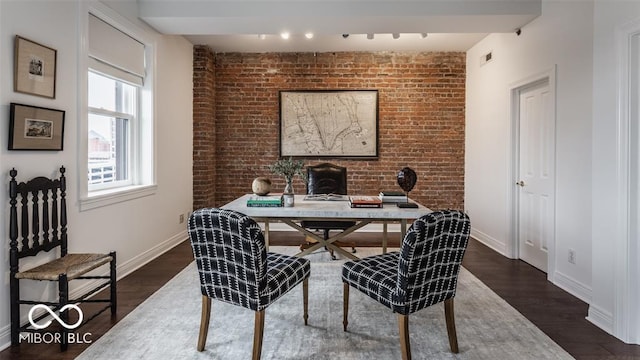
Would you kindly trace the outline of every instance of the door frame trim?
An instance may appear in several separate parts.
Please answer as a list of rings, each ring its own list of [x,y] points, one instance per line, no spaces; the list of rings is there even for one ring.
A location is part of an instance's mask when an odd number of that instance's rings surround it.
[[[616,168],[617,186],[617,233],[615,237],[614,278],[613,335],[628,343],[640,344],[640,326],[636,321],[640,316],[637,303],[640,299],[640,287],[637,283],[637,278],[640,274],[640,266],[634,266],[640,259],[640,229],[637,225],[637,219],[640,215],[640,187],[637,183],[640,173],[638,161],[638,147],[640,123],[639,103],[636,99],[640,96],[640,70],[636,69],[640,61],[640,19],[619,27],[616,32],[618,63],[618,89],[616,123],[617,136],[616,140],[617,150]]]
[[[520,95],[523,90],[543,82],[547,82],[553,101],[554,147],[554,176],[553,183],[554,199],[553,203],[554,215],[552,230],[553,237],[548,243],[547,274],[547,279],[553,283],[556,266],[555,262],[556,256],[556,226],[555,221],[557,214],[556,208],[557,204],[557,176],[556,157],[557,121],[556,106],[557,102],[556,93],[556,78],[557,66],[553,64],[553,67],[514,82],[509,85],[510,99],[510,141],[508,150],[510,155],[510,164],[508,172],[507,207],[508,211],[509,233],[511,241],[506,243],[506,253],[513,259],[519,259],[519,238],[518,234],[519,224],[519,190],[516,183],[519,172],[519,148],[520,120],[519,116],[520,108]]]

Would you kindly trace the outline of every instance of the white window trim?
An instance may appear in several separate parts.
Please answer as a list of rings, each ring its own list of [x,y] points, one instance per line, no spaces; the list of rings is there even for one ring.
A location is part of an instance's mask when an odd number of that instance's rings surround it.
[[[79,197],[80,212],[152,195],[157,191],[156,176],[156,147],[155,104],[153,93],[155,93],[155,42],[150,34],[106,6],[96,1],[78,1],[79,50],[78,61],[79,65],[78,84],[79,99],[78,104],[78,170]],[[145,83],[140,92],[140,114],[144,114],[144,119],[140,117],[140,133],[136,141],[153,145],[142,148],[137,154],[136,164],[150,164],[150,169],[146,169],[141,173],[136,175],[138,185],[115,188],[89,192],[87,179],[88,167],[88,73],[89,69],[88,50],[88,17],[89,13],[93,14],[109,24],[137,39],[145,44],[146,74]]]
[[[134,158],[132,162],[128,164],[127,174],[130,174],[129,179],[100,184],[95,184],[92,186],[88,186],[93,190],[89,190],[93,197],[96,194],[108,189],[122,189],[126,187],[133,186],[135,182],[139,177],[138,170],[139,166],[138,162],[141,158],[138,154],[140,144],[138,131],[139,127],[138,120],[136,116],[129,114],[98,108],[89,107],[88,113],[95,115],[116,118],[125,119],[129,121],[129,143],[127,146],[127,150],[132,156]],[[140,104],[140,96],[137,95],[138,99],[137,103]]]

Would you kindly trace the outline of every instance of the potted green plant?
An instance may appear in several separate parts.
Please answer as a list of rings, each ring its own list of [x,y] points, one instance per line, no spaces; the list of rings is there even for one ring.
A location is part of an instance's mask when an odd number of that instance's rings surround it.
[[[285,198],[285,206],[293,206],[294,200],[293,178],[296,176],[300,176],[306,182],[306,175],[304,163],[302,160],[294,160],[290,157],[288,158],[283,158],[268,166],[269,170],[274,174],[283,176],[285,179],[286,185],[283,193]]]
[[[284,192],[286,194],[293,194],[294,192],[292,184],[294,176],[300,176],[304,180],[306,179],[306,175],[305,171],[304,162],[301,160],[294,160],[290,157],[277,160],[276,162],[268,166],[269,170],[274,174],[284,176],[286,184]]]

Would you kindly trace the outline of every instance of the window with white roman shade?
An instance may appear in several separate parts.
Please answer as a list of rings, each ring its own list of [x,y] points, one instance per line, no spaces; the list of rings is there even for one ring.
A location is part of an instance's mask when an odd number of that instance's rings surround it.
[[[93,3],[85,14],[86,44],[85,50],[86,71],[80,78],[86,82],[86,96],[81,99],[86,105],[86,118],[82,125],[84,155],[86,160],[86,176],[81,187],[80,206],[81,211],[147,195],[155,191],[155,177],[153,115],[153,68],[154,44],[144,30],[97,3]]]
[[[90,13],[89,18],[89,67],[95,70],[111,77],[118,78],[136,85],[142,86],[144,81],[145,73],[145,48],[144,44],[110,25]]]

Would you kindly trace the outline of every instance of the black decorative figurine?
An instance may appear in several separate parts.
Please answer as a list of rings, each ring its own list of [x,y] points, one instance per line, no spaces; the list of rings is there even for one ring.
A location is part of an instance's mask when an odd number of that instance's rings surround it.
[[[405,168],[401,169],[397,175],[397,182],[402,189],[408,194],[413,188],[416,184],[417,178],[415,171],[408,167],[403,167]]]

